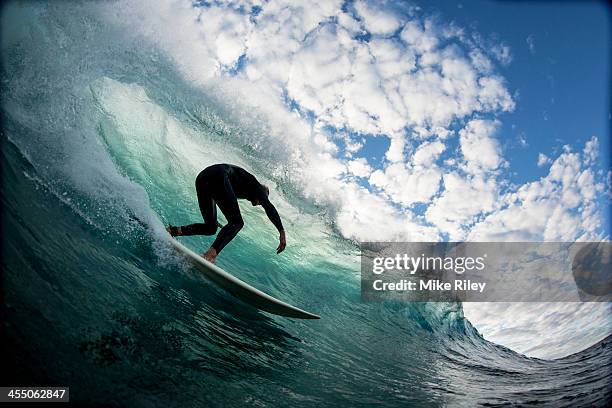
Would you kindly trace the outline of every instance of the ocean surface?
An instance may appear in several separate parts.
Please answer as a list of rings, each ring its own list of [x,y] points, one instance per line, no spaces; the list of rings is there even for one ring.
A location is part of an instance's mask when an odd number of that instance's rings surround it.
[[[461,304],[433,303],[363,303],[360,296],[358,245],[339,236],[325,216],[325,208],[306,199],[282,170],[288,164],[286,152],[265,138],[264,126],[235,117],[221,93],[188,83],[161,51],[99,17],[107,3],[28,2],[4,6],[2,16],[1,133],[2,155],[2,369],[12,385],[69,385],[71,401],[90,405],[144,407],[222,407],[247,405],[260,407],[463,406],[608,406],[611,400],[611,338],[567,358],[549,361],[527,357],[485,340],[464,317]],[[246,226],[220,256],[217,264],[241,279],[289,303],[321,315],[318,321],[293,320],[267,314],[241,303],[214,286],[171,250],[162,225],[200,222],[193,184],[200,169],[217,162],[232,162],[250,170],[272,187],[271,195],[288,229],[288,249],[276,256],[277,234],[260,209],[241,204]],[[209,246],[211,237],[188,237],[181,241],[199,253]]]

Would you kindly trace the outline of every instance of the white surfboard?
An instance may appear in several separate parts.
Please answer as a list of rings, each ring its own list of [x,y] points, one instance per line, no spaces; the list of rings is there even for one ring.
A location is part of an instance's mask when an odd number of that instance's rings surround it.
[[[233,276],[189,249],[176,240],[171,238],[171,242],[175,249],[184,255],[196,268],[217,285],[231,294],[235,297],[263,311],[282,316],[304,319],[320,319],[320,316],[308,312],[281,301],[253,287]]]

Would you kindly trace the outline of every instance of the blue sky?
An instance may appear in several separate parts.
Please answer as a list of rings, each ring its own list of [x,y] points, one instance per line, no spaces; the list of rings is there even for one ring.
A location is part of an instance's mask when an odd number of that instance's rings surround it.
[[[604,1],[508,1],[498,0],[455,2],[434,0],[420,3],[426,13],[437,14],[444,20],[452,20],[465,27],[471,27],[483,35],[507,43],[511,50],[512,59],[509,64],[499,67],[500,71],[508,81],[511,92],[518,92],[516,110],[503,118],[504,126],[501,136],[508,140],[507,158],[512,161],[521,160],[521,165],[511,168],[518,173],[517,181],[543,175],[545,170],[536,166],[538,151],[550,156],[565,143],[579,148],[594,134],[601,139],[602,157],[608,160],[605,165],[609,167],[609,155],[602,154],[610,151],[610,108],[609,99],[610,77],[610,8]],[[528,144],[528,149],[522,149],[519,143],[511,143],[523,134]]]

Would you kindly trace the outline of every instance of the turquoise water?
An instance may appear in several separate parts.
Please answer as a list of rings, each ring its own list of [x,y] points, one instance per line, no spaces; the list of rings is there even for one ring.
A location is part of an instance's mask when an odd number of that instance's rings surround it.
[[[566,359],[547,361],[529,358],[484,340],[463,316],[461,304],[363,303],[360,298],[358,249],[355,244],[338,236],[321,206],[308,200],[288,175],[292,155],[265,138],[265,125],[237,116],[213,85],[201,88],[186,82],[159,50],[99,18],[99,6],[63,2],[50,6],[40,3],[5,6],[2,19],[2,248],[5,369],[15,384],[70,385],[71,400],[89,405],[103,401],[112,406],[321,406],[445,406],[504,405],[605,406],[611,398],[608,341]],[[260,312],[220,291],[170,250],[162,226],[200,221],[193,185],[196,173],[215,162],[231,162],[247,168],[272,187],[271,199],[278,207],[288,232],[288,250],[275,256],[277,234],[260,209],[241,204],[246,226],[222,254],[217,264],[247,282],[283,300],[321,315],[321,321],[292,320]],[[182,241],[196,251],[204,251],[212,240],[207,237],[191,237]]]

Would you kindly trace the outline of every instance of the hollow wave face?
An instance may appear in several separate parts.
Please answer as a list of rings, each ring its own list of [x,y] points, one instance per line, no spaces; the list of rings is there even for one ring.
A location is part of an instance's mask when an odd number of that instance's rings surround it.
[[[104,401],[117,406],[241,406],[311,406],[321,404],[340,406],[472,406],[490,401],[495,404],[604,405],[610,400],[609,375],[610,348],[606,341],[572,357],[551,361],[528,358],[484,340],[463,316],[461,304],[362,303],[360,298],[358,249],[331,227],[329,214],[335,210],[305,196],[293,163],[301,158],[290,146],[265,137],[270,124],[259,122],[257,114],[239,111],[221,83],[192,84],[159,49],[100,18],[112,5],[43,4],[33,3],[5,5],[2,24],[2,236],[6,370],[14,373],[14,384],[69,384],[72,401],[87,403]],[[271,197],[287,226],[289,247],[281,256],[274,255],[277,235],[261,210],[240,204],[247,225],[219,258],[219,265],[247,282],[283,300],[320,314],[322,320],[305,322],[266,315],[234,299],[197,274],[168,248],[162,225],[196,222],[200,219],[193,185],[196,174],[205,166],[227,161],[245,167],[271,187]],[[183,242],[200,252],[210,244],[209,237],[188,237]]]

